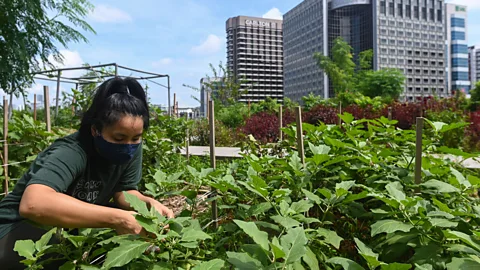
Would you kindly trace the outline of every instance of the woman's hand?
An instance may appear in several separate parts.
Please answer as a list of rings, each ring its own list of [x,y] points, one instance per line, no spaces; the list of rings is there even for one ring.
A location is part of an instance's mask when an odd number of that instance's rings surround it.
[[[150,202],[150,206],[155,208],[162,216],[166,216],[168,218],[174,218],[175,216],[173,211],[159,202],[155,200],[152,199]]]
[[[143,228],[137,221],[135,217],[138,214],[134,211],[130,211],[118,210],[122,212],[119,212],[118,222],[115,223],[113,227],[119,235],[128,234],[141,235],[145,236],[146,232]]]

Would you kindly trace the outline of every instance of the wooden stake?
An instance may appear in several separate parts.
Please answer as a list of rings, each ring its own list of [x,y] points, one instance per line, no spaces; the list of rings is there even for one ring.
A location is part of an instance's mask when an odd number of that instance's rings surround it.
[[[423,133],[424,119],[421,117],[417,117],[416,120],[416,144],[415,165],[415,182],[417,185],[421,184],[422,170],[422,137]]]
[[[173,115],[176,115],[176,103],[177,105],[176,100],[176,93],[174,93],[173,104]]]
[[[178,100],[176,103],[176,115],[178,119],[179,116],[179,111]]]
[[[206,117],[207,119],[211,118],[209,116],[210,111],[209,106],[210,108],[210,104],[209,100],[210,102],[209,92],[206,92],[206,98],[207,108]]]
[[[215,132],[214,101],[210,99],[209,104],[209,111],[210,119],[209,117],[210,129],[210,154],[211,168],[216,169],[215,143]],[[216,227],[214,228],[218,228],[218,212],[217,201],[213,199],[212,204],[212,221]],[[212,196],[216,196],[216,192],[215,189],[212,189]]]
[[[59,102],[60,96],[60,81],[61,71],[58,71],[57,84],[56,94],[55,107],[55,123],[57,123],[58,119]]]
[[[44,86],[44,100],[45,112],[45,116],[46,128],[47,132],[51,132],[51,122],[50,113],[49,94],[49,88],[48,86]]]
[[[4,161],[4,165],[3,167],[5,180],[4,178],[4,188],[5,196],[7,195],[9,191],[8,184],[9,179],[8,174],[8,145],[7,141],[8,135],[8,112],[9,106],[8,101],[6,96],[4,96],[3,104],[4,110],[3,125],[4,137],[3,135],[4,145],[3,153]]]
[[[392,119],[392,107],[388,107],[388,118],[390,122]]]
[[[36,111],[37,103],[37,96],[38,95],[34,94],[33,112],[33,117],[35,122],[37,119],[37,109]]]
[[[304,145],[303,137],[302,118],[301,112],[301,108],[299,105],[296,109],[296,123],[297,137],[297,141],[298,153],[300,158],[303,165],[305,165]]]
[[[342,103],[340,100],[339,105],[339,113],[338,122],[340,127],[342,124],[342,120],[340,116],[341,114],[342,116]]]
[[[279,141],[283,141],[283,134],[282,130],[283,126],[283,106],[281,105],[280,104],[278,117],[279,123]]]

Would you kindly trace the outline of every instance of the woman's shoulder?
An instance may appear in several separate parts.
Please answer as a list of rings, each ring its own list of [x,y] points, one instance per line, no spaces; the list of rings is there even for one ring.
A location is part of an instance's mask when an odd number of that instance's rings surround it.
[[[83,160],[87,160],[88,147],[85,142],[81,137],[78,131],[68,135],[57,139],[48,147],[40,154],[45,155],[49,155],[54,154],[63,155],[74,156]]]

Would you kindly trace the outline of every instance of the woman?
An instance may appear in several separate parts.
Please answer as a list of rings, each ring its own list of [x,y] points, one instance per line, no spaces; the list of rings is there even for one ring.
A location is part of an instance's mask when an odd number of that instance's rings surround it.
[[[19,261],[23,259],[13,250],[16,241],[26,239],[38,240],[46,231],[35,225],[41,225],[65,228],[113,228],[119,234],[140,234],[143,228],[137,223],[131,208],[124,198],[123,191],[133,194],[163,215],[172,218],[173,212],[157,201],[142,195],[136,188],[142,176],[142,133],[149,128],[149,113],[144,88],[134,79],[113,78],[105,82],[97,89],[92,104],[83,117],[79,131],[73,134],[57,140],[40,154],[16,185],[13,191],[0,202],[0,268],[16,269],[23,268]],[[117,208],[108,207],[112,198]]]

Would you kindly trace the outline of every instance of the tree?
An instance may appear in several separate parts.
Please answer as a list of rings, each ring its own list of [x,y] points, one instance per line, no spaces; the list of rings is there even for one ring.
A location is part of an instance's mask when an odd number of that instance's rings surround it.
[[[237,77],[232,70],[227,67],[223,66],[221,61],[218,66],[218,70],[211,64],[209,64],[211,70],[213,74],[213,76],[206,75],[206,80],[203,81],[202,86],[212,93],[212,98],[220,103],[225,106],[232,105],[248,92],[249,87],[243,87],[249,82],[243,77]],[[200,88],[183,84],[184,87],[190,88],[200,93]],[[197,97],[193,96],[191,97],[200,102],[200,101]]]
[[[390,98],[397,99],[403,91],[403,86],[405,79],[404,73],[397,69],[393,69],[387,68],[376,71],[368,71],[362,74],[362,78],[358,80],[357,89],[359,92],[366,96],[373,98],[378,96],[386,98]]]
[[[356,66],[353,60],[352,47],[340,37],[334,40],[334,45],[332,48],[332,58],[329,57],[317,52],[314,56],[320,68],[328,75],[332,82],[334,89],[335,93],[340,93],[352,89],[354,85],[354,81],[355,69]]]
[[[469,108],[471,111],[475,111],[479,109],[480,107],[480,81],[475,84],[475,86],[470,91],[470,97]]]
[[[85,31],[95,33],[92,27],[82,19],[94,8],[87,0],[30,0],[26,1],[10,0],[0,0],[0,86],[5,92],[19,96],[33,81],[33,72],[38,71],[42,68],[53,67],[53,61],[63,63],[63,57],[58,50],[56,43],[66,47],[71,42],[88,42],[87,38],[73,27],[80,28]],[[53,18],[49,15],[53,13]],[[66,20],[71,26],[67,25]]]
[[[309,95],[305,96],[302,97],[302,98],[304,105],[304,110],[308,111],[317,105],[318,105],[322,103],[323,99],[321,96],[315,95],[313,93],[309,93]]]

